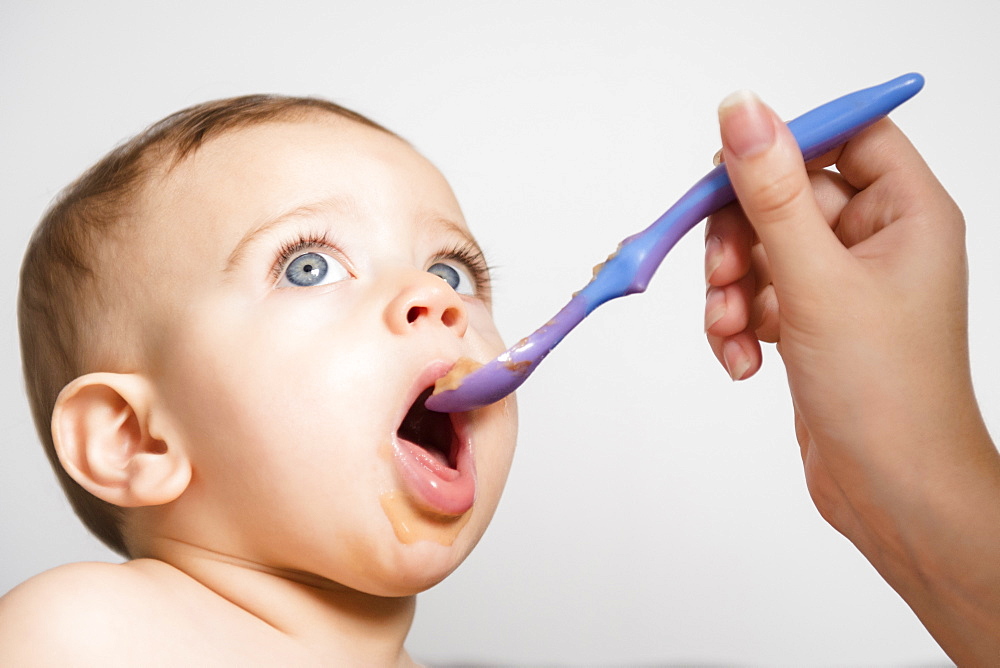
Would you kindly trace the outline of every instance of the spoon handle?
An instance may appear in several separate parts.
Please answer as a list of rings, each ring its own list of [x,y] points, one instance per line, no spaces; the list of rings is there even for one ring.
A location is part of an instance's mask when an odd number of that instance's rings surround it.
[[[588,285],[579,294],[584,298],[587,313],[610,299],[644,291],[653,275],[671,248],[700,221],[735,199],[725,165],[721,164],[709,172],[685,193],[674,205],[642,232],[625,239]],[[846,95],[808,112],[787,124],[807,161],[824,154],[880,119],[922,89],[924,81],[922,75],[911,73],[879,85]]]

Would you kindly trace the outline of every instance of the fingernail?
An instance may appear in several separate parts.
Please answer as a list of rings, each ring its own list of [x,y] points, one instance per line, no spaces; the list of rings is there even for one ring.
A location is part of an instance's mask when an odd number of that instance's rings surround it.
[[[704,326],[706,332],[715,324],[725,316],[727,308],[724,291],[718,288],[711,288],[706,295],[706,305]]]
[[[728,372],[731,378],[735,381],[741,380],[745,376],[751,365],[750,359],[744,352],[741,346],[736,341],[728,341],[723,348],[723,358]]]
[[[775,141],[775,131],[770,111],[752,91],[742,90],[730,94],[721,102],[718,110],[723,146],[727,156],[745,158],[752,157],[766,151]]]
[[[724,259],[722,244],[720,237],[711,234],[706,241],[705,260],[705,274],[706,280],[709,280],[722,263]]]
[[[723,149],[719,149],[714,155],[712,160],[713,166],[718,166],[722,163],[723,159]]]

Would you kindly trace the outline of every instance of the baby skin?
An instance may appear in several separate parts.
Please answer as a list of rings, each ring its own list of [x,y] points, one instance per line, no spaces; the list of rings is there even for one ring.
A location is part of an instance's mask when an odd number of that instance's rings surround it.
[[[505,349],[492,320],[486,264],[444,177],[408,144],[388,133],[319,110],[292,120],[271,121],[223,133],[175,164],[161,164],[140,199],[139,213],[107,249],[120,301],[109,321],[135,332],[122,360],[75,379],[59,395],[52,422],[61,465],[90,493],[122,508],[131,560],[121,565],[88,563],[61,567],[31,579],[0,600],[0,665],[405,665],[412,663],[403,645],[414,614],[415,595],[442,580],[471,552],[493,515],[512,460],[517,412],[513,398],[476,411],[442,418],[420,411],[426,392],[462,357],[487,361]]]
[[[713,351],[735,380],[747,379],[761,367],[760,341],[776,342],[787,372],[797,435],[809,491],[821,515],[851,541],[906,601],[949,656],[959,665],[996,665],[1000,644],[1000,460],[976,403],[970,373],[967,326],[967,272],[963,216],[912,145],[890,120],[882,120],[842,147],[806,166],[790,133],[773,112],[753,96],[736,95],[720,107],[723,154],[739,201],[710,219],[706,239],[706,332]]]

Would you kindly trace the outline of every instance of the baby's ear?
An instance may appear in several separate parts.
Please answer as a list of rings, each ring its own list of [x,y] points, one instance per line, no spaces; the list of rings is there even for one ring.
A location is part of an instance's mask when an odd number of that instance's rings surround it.
[[[150,428],[154,390],[146,378],[138,374],[92,373],[73,380],[61,391],[53,409],[52,432],[55,449],[62,465],[71,477],[94,496],[122,508],[165,504],[179,497],[187,487],[191,478],[191,464],[184,450]]]

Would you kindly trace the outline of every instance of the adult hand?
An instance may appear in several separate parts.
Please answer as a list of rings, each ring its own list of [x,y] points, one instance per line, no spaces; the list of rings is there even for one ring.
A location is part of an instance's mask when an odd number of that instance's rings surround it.
[[[739,201],[710,218],[706,238],[706,331],[711,348],[735,380],[751,377],[761,366],[760,341],[776,342],[787,371],[799,443],[810,493],[822,516],[854,543],[910,605],[949,655],[960,664],[1000,661],[1000,457],[985,428],[973,394],[968,355],[967,316],[967,274],[963,216],[911,144],[891,121],[884,119],[838,149],[805,166],[792,134],[770,109],[751,94],[730,95],[720,108],[723,154]]]

